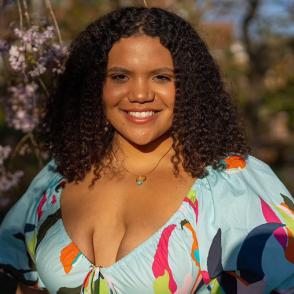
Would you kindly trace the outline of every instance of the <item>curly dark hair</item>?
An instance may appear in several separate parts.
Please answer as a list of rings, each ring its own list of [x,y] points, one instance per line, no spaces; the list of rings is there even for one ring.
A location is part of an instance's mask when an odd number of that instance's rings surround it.
[[[180,172],[178,166],[181,162],[184,169],[194,177],[203,178],[207,173],[205,166],[211,165],[215,169],[221,168],[220,161],[229,155],[237,155],[246,158],[250,150],[246,142],[243,128],[240,123],[237,108],[226,90],[216,63],[210,54],[204,42],[190,24],[175,14],[159,8],[127,7],[112,12],[93,22],[75,39],[70,47],[69,56],[65,65],[65,71],[59,78],[56,89],[49,99],[45,116],[41,125],[41,132],[45,148],[57,163],[58,170],[69,182],[82,180],[94,164],[94,177],[91,186],[101,177],[101,171],[112,161],[111,148],[115,130],[111,128],[105,132],[106,120],[103,111],[101,98],[108,58],[108,53],[112,47],[120,38],[143,34],[153,37],[159,37],[161,44],[169,50],[173,59],[175,71],[176,95],[173,124],[171,132],[175,154],[171,160],[173,164],[175,176]]]

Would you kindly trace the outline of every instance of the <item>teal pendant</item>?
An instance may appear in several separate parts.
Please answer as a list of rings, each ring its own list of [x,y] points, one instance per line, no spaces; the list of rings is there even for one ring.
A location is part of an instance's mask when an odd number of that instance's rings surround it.
[[[147,178],[145,177],[147,176],[138,176],[136,179],[136,184],[139,186],[143,184]]]

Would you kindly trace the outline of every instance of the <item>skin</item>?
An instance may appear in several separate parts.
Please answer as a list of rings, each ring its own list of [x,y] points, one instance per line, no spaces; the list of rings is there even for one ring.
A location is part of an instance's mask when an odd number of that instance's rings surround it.
[[[175,99],[175,78],[173,61],[169,50],[161,44],[158,37],[154,38],[144,35],[120,39],[117,43],[115,43],[109,53],[108,59],[107,74],[104,85],[103,92],[103,99],[104,109],[107,119],[116,130],[113,149],[122,153],[125,158],[128,158],[126,164],[134,173],[144,170],[149,170],[155,165],[158,160],[170,147],[172,142],[168,134],[168,131],[172,125],[173,114]],[[134,109],[151,109],[160,110],[156,115],[156,120],[143,125],[138,125],[127,120],[124,110]],[[142,162],[141,167],[137,162]]]
[[[180,168],[180,178],[175,179],[172,173],[172,164],[169,160],[174,153],[171,149],[141,187],[135,185],[133,175],[124,171],[123,178],[114,178],[102,177],[93,190],[89,190],[88,186],[93,176],[93,171],[87,174],[84,180],[80,184],[68,183],[62,193],[61,202],[62,217],[64,225],[69,236],[88,259],[97,265],[108,266],[125,257],[161,227],[179,207],[183,199],[195,180],[188,175]],[[160,43],[159,39],[142,35],[121,39],[115,43],[109,53],[108,58],[107,73],[104,83],[102,100],[106,117],[109,122],[116,130],[113,142],[113,151],[118,159],[117,164],[123,163],[123,167],[135,174],[146,174],[155,167],[161,157],[170,149],[172,142],[169,132],[172,125],[175,99],[175,80],[173,60],[169,51]],[[123,110],[129,110],[134,108],[141,109],[145,108],[160,110],[153,121],[143,124],[137,124],[128,120]],[[17,293],[36,293],[22,291]]]

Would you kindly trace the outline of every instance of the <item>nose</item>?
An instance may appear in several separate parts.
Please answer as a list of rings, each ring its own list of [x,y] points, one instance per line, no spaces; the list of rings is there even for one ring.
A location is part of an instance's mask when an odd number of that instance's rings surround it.
[[[151,86],[149,84],[148,80],[142,79],[137,79],[136,81],[135,79],[131,85],[131,86],[128,97],[130,102],[136,102],[141,103],[150,102],[154,100],[155,93]]]

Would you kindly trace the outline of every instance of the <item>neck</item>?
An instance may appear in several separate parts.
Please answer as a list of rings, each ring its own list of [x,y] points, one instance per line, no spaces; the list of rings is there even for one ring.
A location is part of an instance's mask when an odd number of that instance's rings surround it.
[[[153,168],[158,161],[170,148],[172,144],[172,138],[167,134],[148,144],[144,145],[138,145],[131,142],[126,139],[118,134],[115,134],[113,145],[113,151],[118,161],[122,160],[126,168],[132,170],[135,174],[137,171],[140,175],[140,171],[147,171]],[[170,161],[170,159],[173,154],[172,148],[164,157],[162,161]]]

